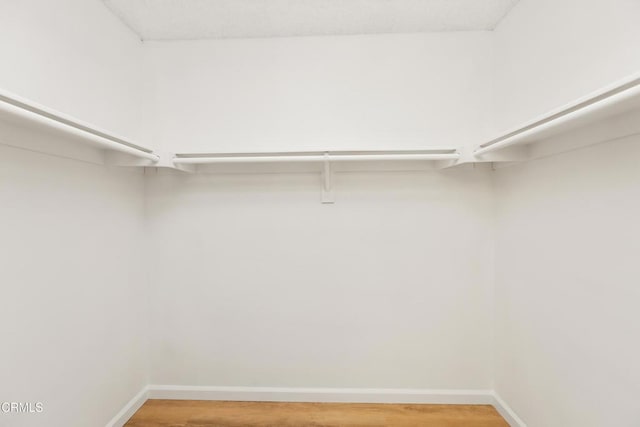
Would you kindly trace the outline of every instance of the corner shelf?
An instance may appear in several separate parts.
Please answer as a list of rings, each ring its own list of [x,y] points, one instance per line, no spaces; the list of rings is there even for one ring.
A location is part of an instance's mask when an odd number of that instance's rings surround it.
[[[72,152],[81,152],[89,147],[101,149],[114,154],[112,163],[117,163],[125,159],[129,162],[132,157],[139,161],[131,165],[140,166],[152,166],[159,160],[159,156],[154,154],[152,150],[129,140],[67,115],[46,107],[3,90],[0,90],[0,123],[3,127],[4,132],[0,137],[0,144],[9,145],[50,154],[59,154],[65,157],[74,157]],[[56,146],[55,141],[59,142]]]
[[[635,74],[530,121],[519,127],[479,145],[473,153],[476,159],[480,161],[521,161],[562,152],[640,132],[640,126],[636,127],[632,123],[637,123],[640,112],[640,74]],[[579,136],[582,141],[570,141],[570,133],[582,131]],[[613,125],[607,127],[606,132],[597,127],[605,121],[612,121]]]

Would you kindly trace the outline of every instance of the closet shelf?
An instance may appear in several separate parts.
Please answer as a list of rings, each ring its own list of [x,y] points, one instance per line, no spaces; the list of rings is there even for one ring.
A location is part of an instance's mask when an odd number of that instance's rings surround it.
[[[305,162],[322,162],[326,161],[333,162],[388,161],[429,161],[456,160],[460,157],[457,148],[443,147],[420,150],[364,151],[321,151],[299,152],[273,152],[251,153],[177,153],[173,160],[174,164],[213,164],[226,163]]]
[[[195,172],[206,166],[218,172],[236,172],[246,166],[253,172],[321,172],[321,200],[323,204],[330,204],[334,202],[333,189],[333,178],[334,172],[373,170],[408,170],[421,170],[427,167],[443,168],[454,165],[460,159],[460,153],[456,147],[432,147],[424,150],[388,150],[366,151],[318,151],[296,152],[210,153],[180,153],[174,154],[173,161],[174,166],[185,171]]]
[[[528,122],[521,126],[480,145],[474,150],[474,154],[480,161],[487,154],[518,146],[525,146],[554,137],[574,129],[585,126],[640,109],[640,74],[636,74],[625,79],[603,88],[564,106]]]
[[[159,156],[154,154],[152,150],[124,138],[72,117],[23,98],[4,90],[0,89],[0,122],[16,125],[22,129],[42,131],[62,135],[73,139],[85,144],[95,146],[104,150],[127,154],[151,162],[150,166],[159,160]],[[1,143],[7,142],[3,137]]]
[[[89,146],[97,147],[113,154],[110,158],[113,163],[134,166],[160,166],[193,171],[200,165],[267,164],[293,164],[297,163],[320,164],[326,162],[351,164],[369,162],[365,164],[418,161],[427,162],[436,167],[446,167],[472,162],[527,160],[543,154],[551,154],[577,148],[575,142],[568,144],[564,141],[556,141],[569,131],[581,128],[589,132],[602,122],[614,117],[623,118],[613,123],[606,132],[593,132],[594,136],[583,138],[586,145],[631,134],[640,133],[640,127],[632,124],[640,122],[636,117],[640,111],[640,73],[601,89],[477,146],[472,154],[454,147],[435,147],[419,150],[330,151],[213,153],[209,152],[181,153],[161,157],[150,149],[107,131],[0,89],[0,123],[13,125],[27,131],[32,130],[65,136]],[[9,138],[3,138],[0,143],[14,145]],[[137,161],[130,161],[119,154],[131,155]],[[536,147],[536,155],[532,155],[532,147]],[[39,147],[45,146],[44,141],[40,141]],[[553,142],[555,146],[551,148],[549,142]],[[50,152],[50,148],[41,151]]]

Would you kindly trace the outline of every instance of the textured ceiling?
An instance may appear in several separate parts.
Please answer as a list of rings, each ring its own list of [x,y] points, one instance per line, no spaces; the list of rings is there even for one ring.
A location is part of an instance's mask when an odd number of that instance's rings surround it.
[[[362,34],[454,31],[492,30],[518,0],[103,0],[105,4],[144,40],[168,40],[299,36],[318,35]]]

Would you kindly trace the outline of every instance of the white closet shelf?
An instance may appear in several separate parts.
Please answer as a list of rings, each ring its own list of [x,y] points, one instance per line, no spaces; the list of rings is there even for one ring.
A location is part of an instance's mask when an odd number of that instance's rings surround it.
[[[456,147],[434,147],[418,150],[328,151],[248,152],[237,153],[223,152],[214,153],[206,152],[163,154],[162,159],[150,149],[115,134],[0,89],[0,124],[21,129],[21,133],[3,134],[0,143],[19,146],[14,140],[31,139],[29,149],[51,153],[52,149],[48,140],[43,142],[42,133],[60,136],[70,140],[74,144],[101,149],[108,153],[107,161],[116,164],[134,166],[158,166],[193,171],[199,166],[268,164],[300,164],[321,165],[325,163],[352,165],[359,163],[369,165],[387,163],[400,164],[418,160],[437,168],[449,167],[465,163],[483,162],[520,161],[560,152],[603,141],[640,133],[640,74],[636,74],[599,90],[479,145],[472,153]],[[580,128],[580,144],[573,141],[567,142],[566,134]],[[31,130],[39,133],[37,137],[23,136]],[[370,166],[352,167],[357,171]],[[606,121],[608,126],[598,126]]]
[[[111,152],[122,153],[149,161],[151,165],[159,160],[159,156],[150,149],[95,126],[18,96],[7,91],[0,89],[0,121],[11,126],[16,126],[24,130],[31,130],[63,136],[86,145],[93,146]],[[5,138],[1,138],[0,143],[9,143]],[[17,145],[14,141],[12,143],[7,145]]]
[[[421,150],[396,150],[362,151],[320,151],[298,152],[270,152],[240,153],[177,153],[172,161],[176,164],[208,164],[229,163],[300,162],[322,162],[326,161],[335,162],[368,161],[428,161],[457,160],[460,156],[456,148],[446,147],[439,147]]]
[[[604,120],[640,109],[640,74],[636,74],[627,78],[612,84],[530,121],[521,126],[479,145],[474,151],[474,155],[481,160],[489,154],[497,153],[505,149],[533,145],[538,142],[546,141],[569,131],[599,122]],[[507,155],[504,160],[510,160]],[[560,152],[564,151],[560,148]]]
[[[246,166],[254,169],[244,169],[244,171],[259,172],[320,172],[322,178],[321,199],[322,203],[333,203],[333,172],[373,170],[422,170],[426,167],[446,167],[454,164],[460,159],[460,153],[456,147],[432,147],[427,149],[417,150],[340,151],[273,152],[217,153],[175,153],[173,159],[174,167],[194,172],[202,167],[209,167],[218,172],[231,172],[241,170]]]

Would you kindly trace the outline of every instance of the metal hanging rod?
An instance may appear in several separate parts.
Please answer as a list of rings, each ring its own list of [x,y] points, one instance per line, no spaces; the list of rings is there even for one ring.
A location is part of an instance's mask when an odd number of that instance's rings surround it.
[[[160,159],[152,150],[129,141],[123,138],[71,117],[47,108],[3,90],[0,90],[0,115],[6,114],[33,123],[57,130],[73,136],[92,141],[104,148],[125,153],[156,162]]]
[[[342,161],[379,161],[432,160],[457,160],[460,156],[456,148],[436,148],[425,150],[370,151],[328,151],[306,152],[283,152],[261,153],[204,153],[176,154],[173,160],[174,164],[201,164],[224,163],[248,163],[271,162],[325,162],[328,158],[331,162]]]

